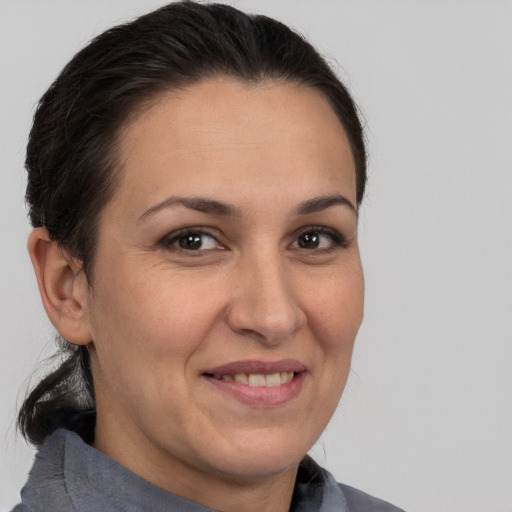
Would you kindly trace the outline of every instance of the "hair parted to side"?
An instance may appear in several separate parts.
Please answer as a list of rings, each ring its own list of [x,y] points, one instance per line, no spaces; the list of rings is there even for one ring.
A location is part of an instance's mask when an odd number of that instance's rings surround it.
[[[82,269],[91,287],[94,280],[93,265],[97,239],[98,215],[112,196],[116,186],[116,145],[119,132],[129,117],[163,91],[181,88],[222,74],[244,82],[282,80],[317,89],[325,95],[346,131],[355,161],[358,205],[363,198],[366,181],[366,155],[363,131],[355,104],[347,90],[317,51],[302,37],[281,23],[262,15],[248,15],[232,7],[220,4],[198,4],[191,0],[170,4],[123,25],[108,30],[95,38],[69,62],[39,102],[29,139],[26,161],[28,180],[26,196],[32,226],[46,228],[52,240],[64,247],[82,263]],[[35,386],[22,406],[18,418],[18,428],[31,443],[38,446],[56,429],[62,427],[76,431],[89,443],[94,435],[95,409],[94,389],[87,346],[74,346],[60,338],[60,348],[65,357],[61,365]]]

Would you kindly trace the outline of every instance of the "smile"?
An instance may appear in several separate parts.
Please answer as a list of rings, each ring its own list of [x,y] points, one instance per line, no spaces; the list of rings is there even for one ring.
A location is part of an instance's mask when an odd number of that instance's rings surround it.
[[[270,374],[250,373],[252,374],[243,373],[216,375],[212,376],[216,379],[227,381],[234,381],[240,384],[247,385],[253,387],[276,387],[291,382],[294,376],[294,372],[278,372]]]
[[[229,363],[206,371],[201,375],[223,396],[235,399],[247,405],[263,407],[279,406],[289,402],[301,392],[304,380],[308,372],[305,365],[295,360],[284,360],[272,362],[252,361],[248,360]]]

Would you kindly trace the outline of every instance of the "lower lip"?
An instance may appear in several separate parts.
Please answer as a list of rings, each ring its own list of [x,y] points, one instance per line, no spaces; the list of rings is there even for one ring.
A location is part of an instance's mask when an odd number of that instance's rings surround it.
[[[204,378],[219,390],[233,397],[243,403],[249,405],[264,407],[278,406],[287,403],[300,393],[302,387],[306,372],[300,372],[295,374],[292,380],[288,383],[273,387],[252,387],[246,384],[242,384],[235,381],[227,381],[210,377],[204,376]]]

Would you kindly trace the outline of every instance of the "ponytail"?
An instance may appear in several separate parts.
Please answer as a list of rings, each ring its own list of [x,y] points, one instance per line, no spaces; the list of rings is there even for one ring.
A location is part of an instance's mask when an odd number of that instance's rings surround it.
[[[59,428],[63,428],[76,432],[89,444],[93,441],[96,416],[94,392],[88,347],[72,345],[60,338],[58,342],[60,346],[59,354],[64,356],[60,365],[37,384],[24,401],[18,415],[17,426],[25,439],[35,446],[40,446],[47,436]]]

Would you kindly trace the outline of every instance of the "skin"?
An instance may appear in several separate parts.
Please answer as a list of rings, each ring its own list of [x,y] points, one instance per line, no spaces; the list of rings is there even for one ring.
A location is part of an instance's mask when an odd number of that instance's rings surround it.
[[[357,239],[356,193],[354,164],[346,134],[329,104],[318,91],[285,82],[248,85],[223,77],[199,83],[179,92],[167,92],[127,124],[120,136],[119,185],[111,201],[100,215],[98,244],[92,283],[87,283],[76,262],[55,247],[43,230],[35,230],[28,242],[46,309],[58,332],[71,342],[89,345],[96,392],[98,419],[94,446],[151,483],[197,502],[224,511],[288,511],[298,464],[321,434],[337,406],[349,373],[353,344],[363,316],[363,278]],[[216,387],[204,376],[205,369],[241,360],[276,361],[296,359],[306,367],[299,393],[280,405],[246,404]],[[235,212],[198,211],[194,205],[168,201],[173,198],[201,197],[230,205]],[[200,234],[198,249],[182,248],[186,228]],[[305,202],[328,196],[340,196],[346,200],[317,201],[315,211],[297,211]],[[306,233],[317,238],[319,245],[304,244]]]

